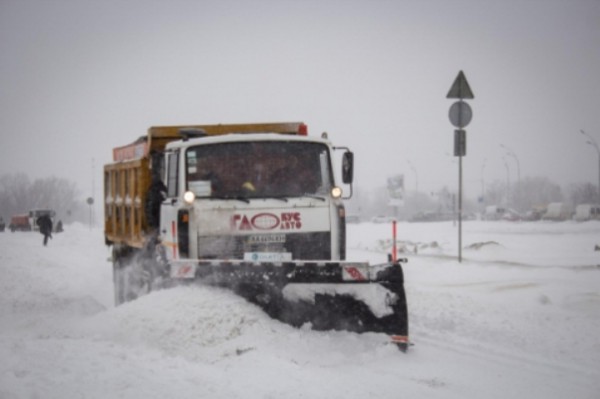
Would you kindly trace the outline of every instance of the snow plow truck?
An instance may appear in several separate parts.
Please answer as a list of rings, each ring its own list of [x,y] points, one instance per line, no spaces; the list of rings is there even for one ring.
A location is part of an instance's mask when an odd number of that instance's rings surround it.
[[[379,265],[346,260],[346,223],[342,187],[336,183],[338,176],[351,196],[354,158],[349,148],[332,146],[325,133],[320,137],[309,137],[305,123],[264,123],[150,127],[147,133],[131,144],[113,149],[113,162],[104,166],[105,242],[111,246],[116,305],[133,300],[151,291],[185,283],[202,283],[227,288],[262,308],[268,315],[294,326],[310,325],[314,330],[341,330],[384,333],[404,352],[408,346],[408,317],[401,262],[390,257]],[[338,170],[332,168],[335,159],[339,160]]]

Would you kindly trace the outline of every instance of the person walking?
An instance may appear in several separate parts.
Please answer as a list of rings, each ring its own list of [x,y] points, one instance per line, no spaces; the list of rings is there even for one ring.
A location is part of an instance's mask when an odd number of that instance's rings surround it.
[[[46,246],[48,241],[48,238],[52,238],[52,230],[53,226],[52,221],[49,215],[42,215],[37,219],[36,224],[38,225],[40,233],[44,235],[43,245]]]

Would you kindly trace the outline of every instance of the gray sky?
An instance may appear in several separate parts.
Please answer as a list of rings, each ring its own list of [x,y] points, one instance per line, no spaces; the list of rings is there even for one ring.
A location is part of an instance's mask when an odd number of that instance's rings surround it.
[[[583,129],[600,141],[600,0],[408,1],[370,1],[284,0],[232,1],[0,0],[0,174],[23,172],[33,178],[56,176],[77,182],[86,197],[91,192],[94,179],[96,196],[102,196],[101,166],[111,159],[112,148],[136,140],[150,125],[229,123],[300,120],[306,122],[312,135],[327,131],[337,145],[348,145],[355,151],[358,187],[385,186],[386,177],[404,172],[407,188],[428,191],[457,186],[457,163],[453,155],[453,128],[448,119],[448,110],[453,101],[444,98],[460,69],[464,71],[476,98],[470,101],[474,116],[467,129],[467,155],[464,159],[466,193],[473,195],[480,193],[482,176],[486,184],[507,178],[502,144],[513,150],[519,160],[521,176],[545,176],[562,185],[572,182],[598,182],[598,156],[578,130]],[[516,161],[508,156],[511,182],[517,179]]]

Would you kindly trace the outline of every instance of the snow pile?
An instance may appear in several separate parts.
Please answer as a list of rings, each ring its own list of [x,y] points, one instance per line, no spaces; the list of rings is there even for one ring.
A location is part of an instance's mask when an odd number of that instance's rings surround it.
[[[254,349],[251,340],[246,338],[255,334],[261,335],[261,339],[275,340],[278,336],[295,332],[291,327],[275,324],[257,307],[226,290],[203,286],[189,286],[160,291],[123,305],[109,312],[104,312],[89,319],[82,330],[83,336],[92,334],[97,338],[109,340],[130,347],[138,346],[155,349],[173,356],[181,356],[190,360],[209,361]]]
[[[410,259],[405,272],[413,346],[406,355],[399,352],[383,334],[356,334],[345,332],[316,332],[305,328],[297,329],[268,318],[260,309],[226,290],[202,286],[183,286],[156,292],[117,308],[113,306],[112,273],[101,231],[83,226],[66,226],[66,232],[56,235],[46,248],[42,246],[42,236],[35,233],[0,233],[0,398],[270,398],[395,398],[399,397],[490,398],[596,398],[600,388],[600,252],[593,249],[600,241],[600,223],[534,223],[470,222],[463,224],[464,262],[456,262],[456,227],[449,223],[399,223],[397,239],[420,246],[435,242],[437,247],[402,254]],[[391,226],[368,224],[349,225],[349,260],[383,263],[388,248],[377,244],[390,239]]]

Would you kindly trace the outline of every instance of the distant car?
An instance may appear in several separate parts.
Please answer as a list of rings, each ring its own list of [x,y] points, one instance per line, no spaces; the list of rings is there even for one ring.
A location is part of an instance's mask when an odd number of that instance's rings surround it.
[[[505,213],[506,209],[502,207],[492,205],[486,207],[483,217],[484,220],[500,220]]]
[[[505,209],[505,211],[501,218],[502,220],[509,221],[518,221],[522,220],[522,216],[516,211],[513,209]]]
[[[570,208],[567,204],[561,203],[550,203],[547,207],[546,211],[541,220],[562,221],[572,218],[572,212]]]
[[[537,210],[529,210],[524,214],[523,219],[523,220],[528,221],[537,221],[541,220],[544,213],[543,211]]]
[[[419,212],[412,216],[409,220],[409,222],[436,222],[453,220],[457,216],[450,212],[427,211],[425,212]],[[467,220],[467,216],[465,213],[463,216],[463,220]]]
[[[373,217],[371,220],[372,223],[390,223],[397,220],[395,217],[391,216],[378,215],[378,216]]]
[[[9,228],[11,232],[20,231],[31,231],[31,226],[29,222],[29,219],[28,214],[21,214],[19,215],[15,215],[11,217],[11,220],[8,228]]]
[[[360,223],[360,217],[357,215],[347,215],[346,218],[346,223]]]
[[[581,204],[576,207],[574,218],[574,220],[579,221],[596,220],[600,220],[600,205],[585,204]]]
[[[503,214],[501,219],[507,221],[519,221],[522,219],[520,215],[514,211],[508,210]]]

